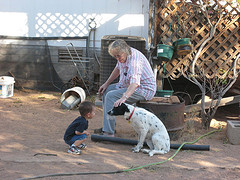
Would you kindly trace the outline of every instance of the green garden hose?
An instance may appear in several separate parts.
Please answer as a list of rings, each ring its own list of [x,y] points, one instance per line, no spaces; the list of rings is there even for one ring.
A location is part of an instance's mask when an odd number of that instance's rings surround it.
[[[149,164],[145,165],[130,169],[123,170],[123,172],[127,172],[136,170],[144,168],[150,166],[154,165],[158,165],[166,162],[169,161],[174,158],[185,144],[193,144],[200,140],[200,139],[216,132],[218,132],[222,130],[222,127],[219,128],[221,129],[211,131],[201,136],[195,140],[191,142],[185,142],[181,144],[181,145],[173,155],[169,158],[163,161]]]
[[[214,130],[207,133],[201,136],[195,140],[191,142],[185,142],[181,144],[181,145],[173,155],[169,158],[163,161],[158,162],[136,167],[134,168],[121,170],[113,171],[102,171],[88,172],[70,173],[61,173],[51,174],[35,176],[26,178],[21,178],[17,180],[21,180],[38,179],[48,177],[65,176],[82,175],[102,174],[113,174],[127,172],[133,171],[148,167],[150,166],[162,164],[168,161],[169,161],[174,158],[185,144],[193,144],[195,143],[204,137],[208,136],[216,132],[220,132],[222,129],[222,127],[221,126],[218,130]]]

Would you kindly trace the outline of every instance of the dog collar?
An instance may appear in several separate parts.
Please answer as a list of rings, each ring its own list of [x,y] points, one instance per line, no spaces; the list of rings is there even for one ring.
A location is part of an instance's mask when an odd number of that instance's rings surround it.
[[[129,117],[129,118],[126,119],[128,120],[129,122],[134,112],[135,108],[135,106],[132,112]]]

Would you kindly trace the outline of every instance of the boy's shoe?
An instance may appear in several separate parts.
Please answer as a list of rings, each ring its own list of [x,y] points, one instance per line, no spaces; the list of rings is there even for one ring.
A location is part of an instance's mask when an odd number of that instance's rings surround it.
[[[81,154],[81,150],[79,149],[75,146],[70,146],[69,150],[68,148],[68,153],[76,154],[80,155]]]
[[[87,147],[87,145],[83,143],[79,145],[78,148],[81,149],[86,149]]]

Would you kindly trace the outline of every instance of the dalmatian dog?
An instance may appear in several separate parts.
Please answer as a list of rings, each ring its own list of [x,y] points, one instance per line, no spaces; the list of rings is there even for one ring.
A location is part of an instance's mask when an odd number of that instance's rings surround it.
[[[170,139],[167,131],[164,125],[158,117],[152,113],[143,108],[137,107],[124,103],[119,106],[114,108],[107,113],[111,116],[116,116],[123,115],[126,120],[130,121],[131,124],[134,130],[137,132],[138,136],[138,143],[133,149],[132,147],[132,151],[136,153],[140,151],[140,150],[144,153],[148,153],[150,157],[151,156],[155,154],[164,154],[170,151]],[[143,146],[145,140],[147,144],[150,149],[141,149]]]

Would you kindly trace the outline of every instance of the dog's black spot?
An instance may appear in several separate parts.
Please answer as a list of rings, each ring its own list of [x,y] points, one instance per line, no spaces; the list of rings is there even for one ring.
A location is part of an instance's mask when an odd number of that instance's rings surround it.
[[[156,124],[155,127],[158,127]]]

